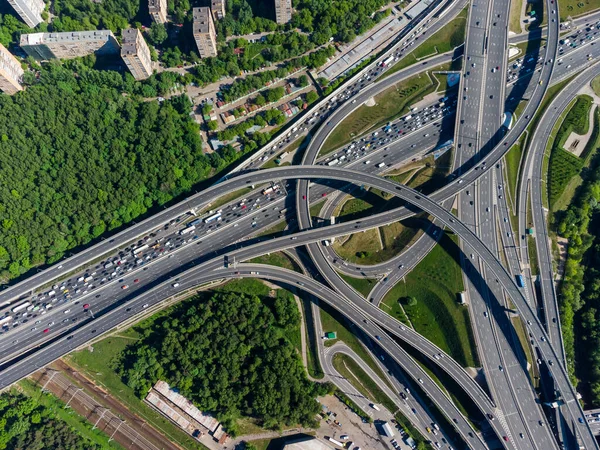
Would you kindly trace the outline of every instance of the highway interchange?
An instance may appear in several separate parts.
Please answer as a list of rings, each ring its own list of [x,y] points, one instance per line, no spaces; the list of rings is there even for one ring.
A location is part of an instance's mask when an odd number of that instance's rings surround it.
[[[598,448],[566,373],[543,208],[540,160],[557,119],[582,87],[600,72],[593,40],[578,49],[562,49],[559,64],[559,18],[549,23],[547,43],[534,57],[536,66],[512,79],[507,54],[508,1],[471,2],[458,97],[430,103],[431,113],[419,112],[420,118],[394,120],[393,132],[363,139],[372,146],[364,151],[337,150],[351,161],[330,168],[327,157],[318,158],[324,142],[339,123],[368,99],[403,80],[458,57],[454,54],[434,56],[379,80],[381,57],[333,94],[337,100],[324,100],[305,116],[303,125],[310,137],[300,165],[259,171],[261,159],[253,158],[244,170],[127,229],[1,292],[0,300],[8,310],[25,299],[38,306],[26,322],[0,335],[0,387],[4,388],[23,377],[172,296],[208,282],[241,277],[265,278],[308,292],[335,307],[398,364],[411,381],[435,404],[451,426],[469,448],[490,448],[500,444],[506,448]],[[451,230],[461,238],[463,275],[470,301],[471,315],[488,388],[484,390],[460,365],[433,344],[377,308],[385,293],[426,255],[443,229]],[[406,252],[376,267],[353,267],[344,262],[322,241],[402,220],[424,210],[434,223]],[[502,157],[521,136],[535,114],[550,83],[586,68],[555,98],[538,123],[525,164],[519,199],[519,229],[516,236],[507,220],[508,206],[501,188],[505,184]],[[362,219],[331,225],[313,223],[309,205],[324,198],[329,212],[345,197],[332,192],[348,184],[378,188],[402,199],[406,205]],[[427,154],[452,138],[454,134],[454,166],[447,185],[428,196],[376,175]],[[563,404],[554,414],[542,407],[528,376],[507,312],[508,298],[519,313]],[[497,438],[491,446],[489,434],[478,433],[446,394],[394,339],[406,343],[455,380],[473,401]],[[526,290],[516,286],[515,275],[528,270],[528,251],[515,249],[524,233],[527,191],[531,192],[538,259],[541,269],[541,299],[535,299],[529,275]],[[279,268],[244,262],[266,253],[305,246],[319,276],[305,276]],[[338,272],[382,275],[367,300],[341,279]],[[198,211],[220,208],[224,220],[211,224],[200,223],[190,235],[178,235],[191,210]],[[274,239],[260,239],[255,236],[283,219],[295,224],[300,231]],[[429,35],[460,11],[467,2],[450,2],[442,17],[426,16]],[[517,104],[519,98],[528,98],[525,108],[509,130],[503,127],[505,105]],[[408,34],[389,50],[399,58],[420,43]],[[223,194],[246,188],[244,197],[220,206],[210,206]],[[145,243],[157,247],[144,252],[136,263],[130,250]],[[564,437],[561,418],[575,434],[571,441]],[[285,144],[282,138],[266,150],[279,152]],[[536,302],[543,302],[544,315],[538,317]],[[260,192],[272,184],[274,192],[267,195]],[[449,211],[454,203],[459,208],[457,217]],[[549,12],[558,7],[548,0],[546,7]],[[427,419],[409,418],[418,421],[421,431]],[[509,266],[501,264],[503,251]],[[110,257],[113,267],[105,269]],[[488,39],[493,45],[481,47]]]

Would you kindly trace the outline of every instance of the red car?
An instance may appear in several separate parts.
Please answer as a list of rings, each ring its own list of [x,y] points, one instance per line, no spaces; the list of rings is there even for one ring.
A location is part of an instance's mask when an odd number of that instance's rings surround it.
[[[306,195],[303,195],[302,199],[303,197],[303,200],[306,200]]]
[[[84,310],[85,309],[88,309],[90,305],[86,303],[86,304],[83,305]]]
[[[327,194],[328,193],[322,193],[322,197],[325,197]]]
[[[135,279],[134,282],[134,283],[138,283],[140,280],[139,279]]]
[[[507,436],[503,436],[503,439],[507,442],[509,442],[509,440]]]
[[[245,209],[248,207],[246,205],[242,205],[241,209]]]
[[[49,332],[49,328],[47,328],[43,330],[43,333],[48,333]]]

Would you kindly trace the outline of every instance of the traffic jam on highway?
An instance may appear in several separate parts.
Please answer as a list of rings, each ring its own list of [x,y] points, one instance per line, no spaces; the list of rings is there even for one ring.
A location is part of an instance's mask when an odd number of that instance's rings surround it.
[[[405,116],[395,122],[390,122],[379,131],[372,132],[369,136],[366,136],[353,141],[331,156],[322,160],[317,164],[332,166],[343,165],[345,161],[362,160],[364,156],[384,146],[387,146],[402,136],[420,129],[430,122],[433,127],[440,128],[441,122],[432,122],[446,116],[450,115],[455,112],[456,98],[443,97],[439,99],[439,102],[425,106],[419,113],[415,107],[411,114]],[[386,165],[383,161],[376,164],[378,168],[383,169]],[[372,164],[370,160],[363,160],[364,165]],[[429,137],[429,134],[424,134],[423,137]],[[416,147],[416,144],[412,144],[412,148]]]
[[[45,334],[49,333],[56,321],[49,321],[42,330],[42,316],[53,312],[59,305],[80,305],[80,298],[84,297],[93,304],[93,299],[99,298],[98,288],[106,284],[119,282],[121,290],[126,290],[131,286],[122,278],[133,272],[138,273],[147,270],[146,264],[161,258],[171,258],[174,252],[183,247],[195,243],[202,243],[201,236],[208,234],[238,218],[250,216],[261,208],[267,208],[269,203],[285,197],[280,185],[275,184],[255,191],[252,196],[227,205],[217,211],[208,211],[204,218],[198,218],[193,211],[172,221],[149,235],[144,237],[133,244],[120,250],[118,254],[100,262],[84,272],[64,280],[43,291],[21,300],[14,306],[4,306],[0,323],[0,333],[6,333],[24,324],[34,325],[29,331],[39,331]],[[280,206],[268,209],[276,219],[283,219],[282,210]],[[62,323],[77,322],[79,317],[75,316],[71,318],[66,317],[58,322]],[[66,315],[76,311],[67,306],[60,311]],[[92,311],[89,303],[82,304],[84,311]],[[257,227],[256,219],[252,217],[251,228]],[[140,278],[134,278],[131,283],[136,284],[140,282]]]
[[[79,272],[1,308],[0,333],[10,336],[20,331],[19,338],[32,336],[32,345],[74,325],[83,318],[93,320],[96,308],[104,308],[119,297],[128,300],[127,296],[145,283],[149,286],[167,272],[194,262],[195,252],[217,255],[218,248],[255,236],[261,230],[287,218],[284,201],[292,192],[283,180],[256,187],[234,200],[199,213],[193,209],[122,248],[109,257],[103,257]],[[318,160],[317,165],[359,167],[365,172],[380,173],[394,165],[416,159],[418,152],[431,143],[427,151],[442,144],[442,132],[452,132],[454,120],[442,128],[442,120],[455,114],[458,99],[453,95],[413,109],[406,115],[362,136]],[[385,71],[424,35],[427,29],[423,26],[414,31],[402,46],[363,74],[358,80],[342,90],[288,131],[283,139],[251,163],[250,167],[258,168],[286,146],[295,142],[312,127],[324,122],[338,106],[357,102],[351,99]],[[600,26],[599,22],[562,38],[557,65],[570,69],[568,53],[587,45],[593,45]],[[509,65],[506,83],[511,83],[552,61],[543,57],[526,55]],[[419,419],[430,437],[432,446],[451,449],[446,439],[438,435],[439,428],[435,422]],[[327,196],[330,187],[321,184],[310,189],[310,199],[303,195],[304,201]],[[517,286],[522,289],[526,287],[522,275],[515,275]],[[405,404],[410,390],[406,387],[399,394]],[[527,321],[527,330],[533,346],[532,321]],[[508,433],[498,437],[508,444],[514,438]],[[173,289],[179,287],[179,278],[173,278],[168,282]],[[502,200],[503,185],[498,183],[496,195]],[[217,230],[220,241],[209,247],[208,240],[216,240]],[[156,266],[158,261],[164,262],[162,273]],[[430,379],[424,376],[417,383],[426,384]],[[590,423],[600,420],[588,415],[586,419]],[[433,354],[434,360],[441,360],[444,354]],[[401,448],[393,438],[390,442],[394,448]],[[488,214],[492,205],[482,204]],[[585,54],[589,60],[593,59],[591,50]],[[487,413],[490,424],[496,416]],[[0,345],[0,350],[8,343],[8,337]],[[374,336],[378,342],[387,335]],[[504,365],[499,365],[498,370],[504,374]],[[497,66],[490,69],[492,73],[501,69]],[[419,144],[411,143],[415,137],[420,140]],[[486,309],[482,317],[490,319]],[[471,198],[470,190],[466,189],[466,195]],[[404,145],[403,139],[413,139]],[[550,358],[547,365],[554,366]],[[229,264],[225,256],[225,268]],[[514,425],[502,425],[508,429]],[[147,308],[151,302],[140,307]],[[469,258],[476,259],[472,252]]]

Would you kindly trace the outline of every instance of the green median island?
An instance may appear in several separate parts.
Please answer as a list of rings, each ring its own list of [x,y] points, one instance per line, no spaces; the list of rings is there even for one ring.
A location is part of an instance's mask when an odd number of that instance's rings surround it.
[[[436,85],[428,73],[417,75],[402,81],[387,89],[359,107],[339,124],[332,132],[323,145],[319,155],[325,155],[332,152],[361,134],[381,126],[408,111],[408,106],[435,90]]]
[[[144,418],[184,448],[202,448],[201,444],[148,405],[152,400],[147,394],[159,390],[157,382],[165,382],[201,410],[220,422],[225,432],[232,436],[249,431],[261,432],[267,429],[283,429],[301,426],[309,428],[319,426],[314,417],[321,409],[315,397],[334,392],[331,384],[308,381],[300,353],[300,311],[291,293],[282,289],[275,289],[257,280],[235,280],[215,289],[199,293],[146,319],[130,328],[108,337],[68,356],[69,362],[106,389],[137,414]]]
[[[385,296],[381,306],[383,310],[400,320],[406,315],[414,329],[445,351],[464,367],[477,367],[478,363],[473,334],[470,324],[468,308],[461,304],[461,294],[464,290],[459,259],[458,237],[448,232],[441,237],[439,242],[404,279],[398,282]]]

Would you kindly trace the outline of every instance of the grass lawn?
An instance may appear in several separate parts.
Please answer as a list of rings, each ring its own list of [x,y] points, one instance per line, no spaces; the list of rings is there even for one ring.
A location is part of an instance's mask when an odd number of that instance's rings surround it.
[[[521,158],[523,153],[523,139],[522,139],[510,149],[505,156],[506,170],[508,185],[508,189],[510,196],[510,200],[513,204],[514,209],[517,205],[516,195]]]
[[[60,420],[64,421],[73,430],[78,434],[104,449],[123,449],[123,447],[114,441],[109,441],[109,436],[98,429],[93,430],[91,423],[87,422],[85,418],[81,416],[72,409],[66,409],[63,402],[50,393],[42,393],[39,385],[28,379],[23,379],[18,384],[20,390],[26,395],[35,399],[40,404],[47,408]]]
[[[140,331],[150,326],[157,318],[168,314],[171,308],[167,308],[134,326],[115,335],[109,336],[93,344],[93,353],[88,348],[72,353],[65,358],[68,362],[109,392],[126,406],[132,412],[137,414],[174,442],[186,449],[202,449],[206,448],[147,405],[135,395],[134,391],[124,383],[116,372],[112,369],[114,360],[117,356],[127,345],[140,338]],[[267,297],[271,289],[259,280],[250,279],[232,280],[216,290],[230,292],[241,292],[262,297]],[[300,350],[300,327],[297,327],[285,336],[296,348]],[[239,418],[244,426],[249,426],[253,419]],[[276,294],[289,296],[291,293],[280,288]],[[173,307],[181,307],[181,303]]]
[[[324,375],[318,356],[318,340],[322,337],[314,335],[312,324],[313,322],[313,317],[311,308],[312,306],[310,299],[302,293],[299,293],[303,312],[303,317],[305,321],[305,337],[307,349],[307,370],[310,376],[316,379],[322,379]]]
[[[399,254],[403,251],[421,235],[422,231],[423,221],[418,218],[411,218],[403,221],[394,223],[377,229],[371,229],[364,232],[359,232],[352,235],[342,244],[340,240],[336,240],[333,245],[334,251],[342,258],[354,264],[367,265],[372,265],[387,261]]]
[[[282,221],[276,223],[275,225],[270,228],[259,234],[259,236],[267,236],[276,234],[280,234],[285,230],[288,225],[287,221],[285,220],[280,220]]]
[[[310,210],[311,219],[313,220],[318,219],[321,217],[319,215],[325,203],[324,199],[321,200],[316,201],[318,202],[311,203]]]
[[[337,339],[325,340],[325,346],[329,347],[339,340],[343,341],[349,347],[383,380],[385,380],[384,375],[369,353],[361,343],[355,333],[358,331],[353,325],[351,326],[341,315],[326,304],[321,303],[320,308],[320,313],[322,328],[324,332],[332,331],[337,333]]]
[[[291,270],[301,273],[300,269],[294,260],[284,253],[282,252],[278,252],[267,255],[263,255],[253,259],[247,262],[253,263],[266,264],[275,266],[280,267]]]
[[[570,16],[574,17],[578,16],[600,9],[600,4],[595,0],[560,0],[560,20],[564,21]]]
[[[459,249],[456,236],[445,234],[440,241],[424,259],[401,281],[384,296],[382,308],[396,318],[402,315],[398,301],[402,301],[404,308],[415,330],[429,339],[445,351],[465,367],[476,367],[478,364],[473,336],[468,315],[468,309],[458,303],[458,295],[464,289],[459,261]],[[417,305],[411,306],[405,303],[407,297],[414,297],[417,301]]]
[[[328,137],[320,151],[320,156],[330,153],[342,146],[364,132],[381,126],[408,111],[408,106],[434,90],[436,86],[427,72],[426,74],[416,75],[400,82],[374,97],[376,105],[372,106],[362,105],[341,122]]]
[[[509,23],[509,31],[513,32],[518,34],[521,33],[521,18],[522,2],[525,0],[511,0]]]
[[[592,98],[588,96],[579,96],[568,110],[563,121],[559,120],[552,131],[554,138],[550,155],[548,178],[549,182],[549,196],[551,210],[555,210],[560,199],[560,206],[565,206],[569,204],[577,186],[582,183],[580,173],[586,162],[583,158],[576,156],[563,148],[564,143],[570,134],[574,132],[581,134],[587,133],[591,124],[589,124],[589,110],[592,104]]]
[[[594,92],[597,96],[600,96],[600,75],[599,75],[593,79],[591,83],[592,88]]]
[[[372,256],[381,250],[381,244],[377,229],[370,229],[363,232],[358,232],[353,234],[341,244],[341,240],[337,239],[333,244],[333,248],[337,254],[345,260],[354,263],[360,262],[366,264],[373,264],[372,260]],[[360,255],[365,255],[364,257],[358,256]],[[367,257],[369,260],[367,263]]]
[[[465,31],[468,15],[468,7],[465,7],[457,16],[440,30],[429,37],[425,36],[425,41],[419,47],[399,61],[399,62],[384,74],[388,76],[417,62],[421,59],[427,57],[448,52],[464,43],[465,35]],[[421,35],[420,39],[424,39]]]
[[[196,449],[202,449],[207,448],[200,444],[138,398],[132,389],[122,382],[119,376],[111,369],[113,359],[130,343],[140,335],[131,328],[120,333],[122,337],[110,336],[92,345],[94,352],[84,349],[66,356],[66,360],[89,378],[93,380],[126,406],[132,412],[138,415],[174,442],[185,448]]]
[[[362,395],[376,403],[382,405],[387,408],[393,415],[398,408],[388,396],[383,392],[366,372],[350,357],[344,354],[337,353],[333,358],[333,365],[340,375],[346,378]]]
[[[600,112],[597,108],[594,119],[594,129],[584,152],[579,159],[583,162],[583,168],[576,175],[569,179],[561,194],[552,205],[553,212],[562,210],[566,210],[571,203],[576,191],[583,182],[583,179],[581,175],[582,171],[589,167],[597,150],[600,146]],[[585,159],[580,159],[584,157],[585,155]]]
[[[348,276],[343,274],[339,274],[341,278],[345,281],[357,291],[362,294],[366,298],[368,298],[370,292],[376,283],[377,281],[373,279],[365,278],[356,278]]]
[[[294,152],[300,148],[304,149],[309,141],[306,137],[300,137],[293,142],[285,148],[280,150],[279,152],[262,166],[263,168],[268,169],[266,168],[282,167],[291,165],[288,161],[278,165],[275,161],[279,156],[285,152],[290,153]]]
[[[261,439],[259,440],[248,441],[257,449],[255,450],[267,450],[272,440],[270,439]]]

